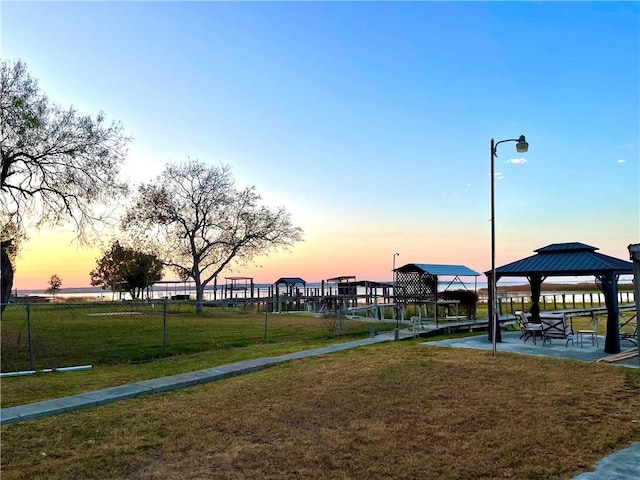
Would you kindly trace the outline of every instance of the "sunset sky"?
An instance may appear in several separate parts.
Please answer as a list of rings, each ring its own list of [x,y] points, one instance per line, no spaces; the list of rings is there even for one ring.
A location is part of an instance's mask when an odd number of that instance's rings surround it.
[[[495,168],[496,262],[498,266],[532,254],[534,249],[553,243],[577,241],[600,248],[599,252],[628,260],[627,244],[640,242],[640,2],[53,2],[3,1],[1,5],[1,58],[23,61],[52,102],[94,115],[102,111],[132,136],[125,175],[134,183],[151,180],[167,162],[194,158],[213,164],[230,164],[239,187],[255,185],[265,204],[273,208],[285,205],[306,239],[288,252],[278,252],[224,272],[223,276],[248,276],[267,284],[283,276],[299,276],[311,283],[344,274],[370,280],[390,280],[394,252],[398,252],[396,267],[408,263],[462,264],[482,273],[490,268],[490,142],[526,135],[530,152],[518,155],[513,142],[499,145]],[[58,274],[65,287],[89,286],[89,273],[101,251],[71,244],[72,231],[32,232],[17,261],[15,289],[46,288],[51,274]]]

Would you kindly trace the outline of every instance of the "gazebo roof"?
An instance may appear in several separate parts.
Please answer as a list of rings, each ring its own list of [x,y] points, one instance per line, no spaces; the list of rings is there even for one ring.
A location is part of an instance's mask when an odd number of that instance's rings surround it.
[[[579,276],[609,274],[633,274],[633,263],[595,252],[598,248],[576,242],[552,244],[535,250],[536,254],[500,267],[496,268],[496,278],[508,276],[514,277],[541,276]],[[486,274],[491,274],[489,270]]]
[[[410,263],[396,269],[395,271],[403,272],[420,271],[436,276],[479,276],[481,273],[476,272],[465,266],[461,265],[430,264],[415,263]]]

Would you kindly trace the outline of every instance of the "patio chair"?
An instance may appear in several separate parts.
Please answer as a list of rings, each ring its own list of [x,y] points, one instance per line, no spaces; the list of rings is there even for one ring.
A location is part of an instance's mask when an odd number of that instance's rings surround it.
[[[530,323],[524,311],[516,311],[515,313],[519,326],[521,332],[520,339],[524,339],[524,344],[530,338],[532,338],[535,345],[536,343],[536,337],[542,335],[542,328],[540,324]]]
[[[552,339],[562,339],[566,341],[565,346],[567,348],[570,340],[574,346],[574,333],[571,326],[567,323],[563,314],[549,314],[545,315],[541,315],[541,324],[542,330],[543,346],[548,340],[550,344]]]
[[[417,316],[415,316],[411,318],[412,324],[412,330],[413,338],[416,338],[420,336],[420,332],[422,329],[422,321],[421,317]]]
[[[627,320],[627,321],[620,325],[620,329],[625,326],[629,325],[630,326],[635,326],[633,332],[624,331],[620,331],[620,339],[629,341],[637,346],[638,341],[637,340],[638,329],[637,323],[637,314]],[[632,323],[634,320],[636,320],[636,324]]]
[[[626,340],[632,343],[637,346],[638,342],[638,336],[637,323],[634,330],[634,331],[630,333],[628,332],[621,332],[620,335],[620,339],[622,340]]]

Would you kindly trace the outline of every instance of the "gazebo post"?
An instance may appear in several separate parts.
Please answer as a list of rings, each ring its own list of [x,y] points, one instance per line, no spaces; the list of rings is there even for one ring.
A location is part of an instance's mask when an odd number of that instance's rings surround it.
[[[540,323],[540,313],[539,302],[541,291],[541,285],[543,281],[543,277],[539,275],[532,275],[527,278],[530,284],[531,295],[531,299],[532,305],[530,309],[531,317],[531,321],[535,323]]]
[[[607,323],[604,352],[610,354],[615,354],[620,353],[621,349],[620,343],[619,328],[618,290],[617,285],[618,276],[610,273],[596,277],[601,281],[602,291],[604,295],[607,312]]]

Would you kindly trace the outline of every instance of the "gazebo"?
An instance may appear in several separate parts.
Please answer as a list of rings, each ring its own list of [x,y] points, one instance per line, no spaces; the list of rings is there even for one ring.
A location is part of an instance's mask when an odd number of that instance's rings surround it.
[[[552,244],[535,250],[536,254],[500,267],[495,269],[496,283],[503,277],[525,277],[530,282],[532,307],[531,306],[532,320],[539,322],[539,302],[542,282],[549,277],[572,276],[595,276],[597,282],[604,295],[607,312],[607,325],[604,352],[611,354],[620,353],[618,291],[618,280],[620,275],[633,274],[633,263],[595,252],[598,248],[576,242]],[[489,293],[489,298],[493,298],[492,293],[492,271],[484,272],[488,279]],[[493,305],[489,302],[489,318],[493,318]],[[496,340],[500,340],[500,333],[499,329],[495,332]],[[490,339],[493,332],[491,327],[489,331]]]

